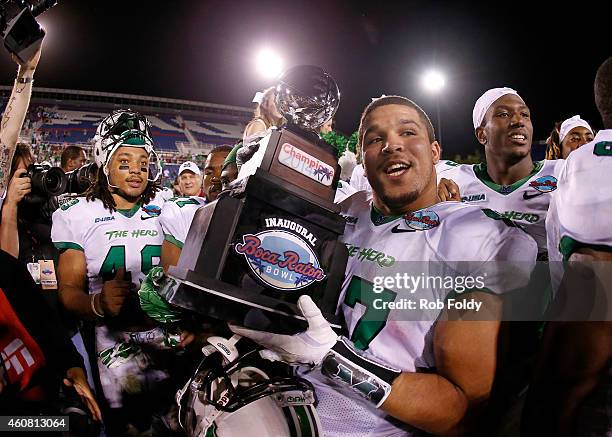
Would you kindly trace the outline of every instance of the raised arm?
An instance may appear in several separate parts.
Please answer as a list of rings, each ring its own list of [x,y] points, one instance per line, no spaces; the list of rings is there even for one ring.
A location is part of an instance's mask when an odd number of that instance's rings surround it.
[[[15,148],[29,105],[33,82],[33,75],[39,61],[41,52],[40,46],[32,58],[22,63],[14,55],[13,58],[18,65],[17,77],[0,124],[0,194],[5,192],[9,182],[10,167]]]

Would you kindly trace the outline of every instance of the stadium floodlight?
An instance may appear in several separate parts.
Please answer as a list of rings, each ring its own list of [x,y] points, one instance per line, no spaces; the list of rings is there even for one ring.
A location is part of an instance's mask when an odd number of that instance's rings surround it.
[[[439,71],[435,70],[429,70],[423,75],[422,80],[422,84],[424,89],[429,92],[433,93],[437,93],[444,88],[445,84],[445,78],[443,74]]]
[[[264,76],[268,78],[276,78],[282,73],[283,69],[283,60],[279,55],[272,51],[268,49],[263,49],[258,53],[257,58],[257,67],[259,72]]]

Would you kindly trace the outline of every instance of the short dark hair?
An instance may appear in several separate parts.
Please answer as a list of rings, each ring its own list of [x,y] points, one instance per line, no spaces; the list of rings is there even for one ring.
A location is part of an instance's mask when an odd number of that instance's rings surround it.
[[[65,167],[70,159],[77,159],[83,153],[84,149],[76,145],[66,146],[61,155],[60,166]]]
[[[366,106],[360,118],[358,145],[361,150],[362,146],[363,136],[365,132],[365,128],[364,123],[365,119],[373,110],[383,106],[395,104],[407,106],[413,108],[417,113],[421,121],[426,127],[429,140],[432,144],[435,140],[435,135],[433,126],[428,116],[421,107],[411,100],[405,97],[394,95],[390,96],[386,96],[376,99]]]
[[[594,86],[595,102],[604,123],[604,128],[608,129],[612,129],[612,57],[608,57],[601,65],[598,69],[596,74]]]
[[[209,155],[215,153],[223,152],[227,152],[227,153],[231,152],[233,147],[228,145],[221,145],[212,149]]]

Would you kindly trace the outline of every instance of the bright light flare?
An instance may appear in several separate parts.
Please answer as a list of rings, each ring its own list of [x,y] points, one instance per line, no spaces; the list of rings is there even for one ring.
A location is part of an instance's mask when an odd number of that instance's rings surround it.
[[[425,73],[422,78],[422,84],[425,90],[432,93],[436,93],[443,89],[445,85],[445,79],[444,75],[440,72],[435,70],[430,70]]]
[[[283,69],[284,63],[282,59],[279,55],[272,51],[267,49],[263,49],[257,56],[257,69],[264,77],[273,79],[277,77],[282,73]]]

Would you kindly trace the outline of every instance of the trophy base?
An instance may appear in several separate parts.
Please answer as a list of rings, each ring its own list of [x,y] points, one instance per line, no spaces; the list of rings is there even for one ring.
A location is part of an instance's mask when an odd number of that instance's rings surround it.
[[[245,290],[228,283],[199,275],[195,272],[174,267],[169,275],[170,280],[162,287],[160,294],[171,304],[191,311],[197,314],[229,322],[252,329],[273,332],[281,334],[294,334],[306,330],[308,326],[297,305],[289,302],[285,302],[260,294],[255,302],[251,293]],[[339,318],[334,315],[325,314],[324,316],[334,330],[339,332],[341,325]]]
[[[167,297],[170,303],[216,319],[227,320],[256,329],[287,333],[303,332],[306,325],[296,304],[301,295],[306,294],[312,298],[327,319],[337,325],[334,319],[348,257],[347,247],[338,239],[344,230],[345,221],[337,212],[338,206],[292,185],[283,186],[277,177],[258,170],[234,195],[221,197],[217,200],[198,209],[194,217],[177,265],[169,268],[168,275],[179,283],[178,289],[168,293]]]

